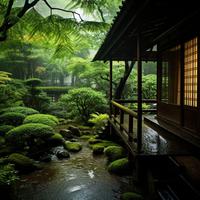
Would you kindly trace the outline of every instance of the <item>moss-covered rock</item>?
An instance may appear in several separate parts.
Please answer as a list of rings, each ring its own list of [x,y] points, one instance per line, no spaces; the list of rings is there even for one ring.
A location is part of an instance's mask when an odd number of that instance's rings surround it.
[[[49,139],[49,141],[52,143],[50,144],[56,145],[63,144],[65,140],[64,139],[62,135],[58,133],[56,133],[52,135]]]
[[[81,150],[82,149],[82,145],[80,143],[76,142],[74,142],[66,141],[64,144],[64,148],[68,150],[69,151],[73,152],[77,152]]]
[[[11,154],[8,158],[8,162],[14,164],[16,168],[17,169],[21,171],[24,171],[25,172],[34,170],[38,168],[34,160],[33,160],[28,157],[18,153],[15,153]]]
[[[72,135],[79,137],[81,136],[81,133],[79,128],[72,125],[71,124],[68,128],[72,133]]]
[[[118,159],[123,158],[126,156],[126,153],[124,148],[119,146],[108,146],[104,151],[105,155],[107,156],[109,161],[113,161]]]
[[[68,151],[64,150],[58,150],[56,153],[57,158],[59,159],[70,158],[70,155]]]
[[[82,135],[80,138],[84,140],[88,140],[92,138],[94,136],[90,135]]]
[[[14,126],[10,125],[4,125],[0,126],[0,136],[4,136],[7,132],[14,128]]]
[[[103,154],[104,150],[104,147],[100,145],[96,144],[97,145],[93,145],[92,150],[93,150],[93,154]]]
[[[74,137],[71,131],[67,129],[61,129],[59,132],[66,140],[71,139]]]
[[[25,124],[30,123],[39,123],[54,127],[55,126],[59,123],[58,119],[55,116],[47,114],[32,114],[34,115],[30,115],[25,118],[23,123]]]
[[[103,142],[101,139],[97,139],[93,137],[88,140],[89,144],[95,144]]]
[[[122,158],[117,160],[116,160],[110,163],[108,167],[108,170],[109,172],[121,175],[128,174],[130,170],[129,162],[127,158]]]
[[[143,200],[143,197],[139,194],[132,192],[125,192],[127,193],[123,193],[121,197],[122,200]]]
[[[5,137],[7,142],[12,146],[18,148],[23,148],[26,146],[37,146],[41,144],[42,145],[46,142],[48,141],[49,137],[51,137],[53,135],[54,129],[49,126],[43,124],[37,123],[32,123],[28,124],[25,124],[12,129],[7,133]]]
[[[23,114],[15,112],[7,112],[0,115],[0,123],[5,124],[16,126],[20,125],[20,123],[21,125],[23,121],[26,116]]]

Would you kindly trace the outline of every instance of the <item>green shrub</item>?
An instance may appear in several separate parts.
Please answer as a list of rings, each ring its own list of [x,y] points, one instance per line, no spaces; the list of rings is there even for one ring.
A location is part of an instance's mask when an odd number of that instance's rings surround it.
[[[26,146],[35,145],[40,145],[38,144],[37,144],[39,139],[45,142],[46,141],[47,141],[49,137],[53,135],[53,128],[50,127],[50,126],[39,123],[28,123],[30,124],[25,124],[12,129],[6,134],[6,141],[15,147],[22,148]]]
[[[96,129],[100,129],[105,126],[108,122],[109,117],[108,114],[100,114],[98,113],[94,114],[94,113],[90,115],[90,117],[89,122],[93,123]]]
[[[109,161],[113,161],[124,157],[126,156],[125,149],[119,146],[108,146],[105,150],[105,152],[104,150],[106,156],[107,156]]]
[[[111,163],[110,164],[108,167],[108,171],[112,173],[115,173],[121,175],[128,174],[130,170],[129,162],[127,158],[124,158],[116,160]]]
[[[35,115],[30,115],[25,118],[24,123],[24,124],[31,123],[40,123],[50,126],[56,126],[59,122],[57,118],[55,116],[46,114],[33,114]]]
[[[26,116],[29,115],[36,114],[40,113],[38,111],[32,108],[20,106],[15,106],[17,107],[9,107],[1,110],[0,113],[13,112],[15,112],[23,114]]]
[[[27,86],[34,87],[38,86],[42,84],[42,80],[37,78],[29,78],[31,79],[27,79],[25,82],[25,83]]]
[[[5,124],[7,124],[17,126],[21,124],[22,124],[23,121],[25,117],[25,115],[20,113],[14,112],[6,112],[8,113],[4,113],[0,115],[0,123]]]
[[[0,187],[13,184],[14,183],[15,183],[18,178],[16,175],[16,171],[14,169],[13,165],[9,164],[5,165],[0,164]]]
[[[106,108],[107,104],[106,100],[103,94],[94,90],[91,88],[79,88],[77,89],[73,89],[69,90],[68,94],[63,95],[60,99],[60,103],[65,107],[67,112],[69,113],[69,117],[76,118],[81,120],[86,123],[87,123],[89,118],[90,118],[90,114],[98,112],[103,113],[101,112],[106,112]]]
[[[10,125],[4,125],[0,126],[0,136],[4,136],[8,131],[14,128],[14,126]]]
[[[74,142],[66,141],[64,144],[64,148],[68,150],[69,151],[73,152],[77,152],[81,150],[82,149],[82,145],[80,143],[76,142]]]

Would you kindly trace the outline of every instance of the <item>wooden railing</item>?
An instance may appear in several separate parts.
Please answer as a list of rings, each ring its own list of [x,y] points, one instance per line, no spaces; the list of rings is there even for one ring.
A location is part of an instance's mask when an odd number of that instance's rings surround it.
[[[136,119],[137,121],[138,116],[137,112],[136,112],[121,104],[122,103],[137,103],[137,101],[135,100],[112,100],[111,103],[111,111],[110,118],[114,124],[118,126],[120,132],[124,134],[125,133],[128,138],[128,142],[136,142],[138,141],[137,137],[137,133],[135,133],[133,132],[134,128],[134,119]],[[158,101],[154,100],[151,100],[147,99],[146,101],[145,99],[141,102],[148,103],[155,103]],[[147,110],[142,110],[142,112],[154,112],[157,110],[155,109],[145,109]],[[126,122],[125,119],[125,115],[126,117]]]
[[[112,111],[113,111],[111,116],[110,116],[114,122],[115,123],[119,125],[120,131],[121,131],[125,132],[128,136],[128,141],[131,142],[133,141],[133,119],[136,118],[137,120],[137,113],[122,105],[114,101],[111,101],[112,107]],[[128,129],[125,125],[124,127],[124,118],[125,114],[128,115]]]

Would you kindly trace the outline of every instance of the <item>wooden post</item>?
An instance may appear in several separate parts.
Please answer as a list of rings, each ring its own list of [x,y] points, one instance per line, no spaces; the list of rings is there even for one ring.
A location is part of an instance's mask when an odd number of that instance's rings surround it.
[[[138,34],[137,41],[137,63],[138,61],[137,70],[137,78],[138,82],[137,99],[137,103],[138,107],[137,111],[138,115],[137,122],[137,152],[140,153],[142,148],[142,68],[141,51],[141,41],[140,34]]]
[[[120,130],[122,131],[123,130],[124,118],[124,111],[122,110],[120,110]]]
[[[113,64],[111,59],[110,61],[110,75],[109,73],[110,79],[109,85],[110,87],[109,95],[110,105],[110,120],[112,117],[112,102],[111,104],[112,98],[112,70]]]
[[[181,126],[184,126],[184,45],[182,42],[180,49],[180,74],[181,72],[180,76],[181,78],[180,83],[181,81],[180,86],[180,107],[181,109],[180,116],[181,114],[180,119],[181,121],[180,122]]]
[[[129,142],[132,142],[133,140],[133,115],[132,117],[129,113],[129,127],[128,134],[129,132],[128,138]]]

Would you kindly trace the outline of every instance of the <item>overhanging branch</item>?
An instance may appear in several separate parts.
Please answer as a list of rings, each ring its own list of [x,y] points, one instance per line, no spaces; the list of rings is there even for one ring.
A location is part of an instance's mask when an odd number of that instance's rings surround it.
[[[76,16],[78,16],[80,20],[80,21],[84,21],[81,16],[80,14],[75,11],[67,10],[55,7],[52,7],[47,0],[43,0],[47,6],[50,10],[50,14],[52,15],[52,10],[56,10],[68,13],[71,13],[72,14],[74,19],[76,20]]]

